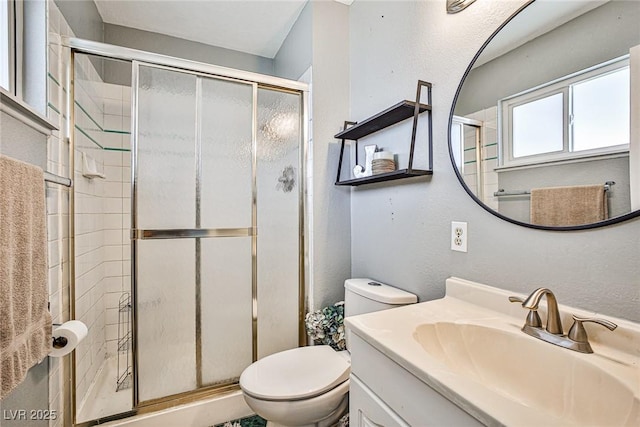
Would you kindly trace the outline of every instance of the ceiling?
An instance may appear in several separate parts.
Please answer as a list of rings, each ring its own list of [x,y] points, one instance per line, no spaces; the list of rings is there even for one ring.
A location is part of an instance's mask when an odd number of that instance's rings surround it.
[[[268,58],[275,56],[308,0],[94,0],[103,22],[172,36],[193,41],[248,53]],[[588,2],[542,0],[527,8],[527,13],[518,15],[514,22],[522,16],[526,24],[508,24],[485,50],[474,66],[479,66],[581,14],[609,0],[595,0]],[[354,0],[334,0],[349,5]]]
[[[527,6],[525,10],[514,17],[484,49],[482,54],[473,65],[477,67],[522,45],[593,9],[602,5],[610,0],[570,1],[539,0]]]
[[[95,0],[97,8],[104,22],[172,36],[193,41],[248,53],[273,59],[308,0],[132,0]]]

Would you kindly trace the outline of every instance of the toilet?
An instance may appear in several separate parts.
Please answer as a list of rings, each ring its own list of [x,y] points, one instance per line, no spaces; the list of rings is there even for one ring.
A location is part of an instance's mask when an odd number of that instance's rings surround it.
[[[267,427],[290,426],[326,427],[335,425],[348,410],[348,398],[350,367],[349,338],[347,334],[347,350],[337,352],[327,345],[301,347],[273,354],[255,362],[244,370],[240,378],[240,384],[246,403],[255,413],[268,421]],[[387,309],[417,302],[416,295],[369,279],[356,278],[345,280],[345,317]]]

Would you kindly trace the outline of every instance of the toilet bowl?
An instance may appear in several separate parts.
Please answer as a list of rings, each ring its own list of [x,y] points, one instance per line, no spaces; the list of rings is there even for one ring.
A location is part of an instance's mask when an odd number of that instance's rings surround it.
[[[350,367],[349,341],[347,333],[347,350],[337,352],[327,345],[307,346],[279,352],[258,360],[244,370],[239,381],[246,403],[255,413],[268,421],[267,427],[285,426],[308,427],[327,427],[335,425],[348,411],[348,398]],[[365,313],[387,309],[417,302],[417,297],[413,294],[367,279],[348,279],[345,283],[345,317]]]
[[[323,345],[296,348],[271,355],[249,366],[240,376],[240,384],[247,404],[261,417],[278,425],[287,426],[316,426],[321,427],[333,425],[346,411],[348,404],[348,397],[350,366],[350,354],[346,351],[335,352],[330,346]]]

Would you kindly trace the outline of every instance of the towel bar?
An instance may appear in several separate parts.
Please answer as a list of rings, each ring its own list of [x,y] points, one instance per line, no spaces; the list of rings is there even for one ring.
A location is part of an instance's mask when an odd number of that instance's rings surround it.
[[[507,191],[503,189],[499,189],[498,191],[494,192],[493,196],[498,197],[506,196],[525,195],[529,195],[532,193],[528,190],[519,190]],[[604,183],[604,188],[605,192],[610,190],[612,185],[615,185],[615,181],[608,181]]]
[[[72,180],[68,178],[67,178],[48,172],[44,171],[44,177],[45,181],[65,186],[66,187],[71,187],[72,185]]]

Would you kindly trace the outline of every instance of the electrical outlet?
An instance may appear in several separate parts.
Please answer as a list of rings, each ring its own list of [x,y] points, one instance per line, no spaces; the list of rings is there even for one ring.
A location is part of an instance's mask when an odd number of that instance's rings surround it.
[[[463,252],[467,253],[467,222],[462,222],[452,221],[451,226],[451,250]]]

